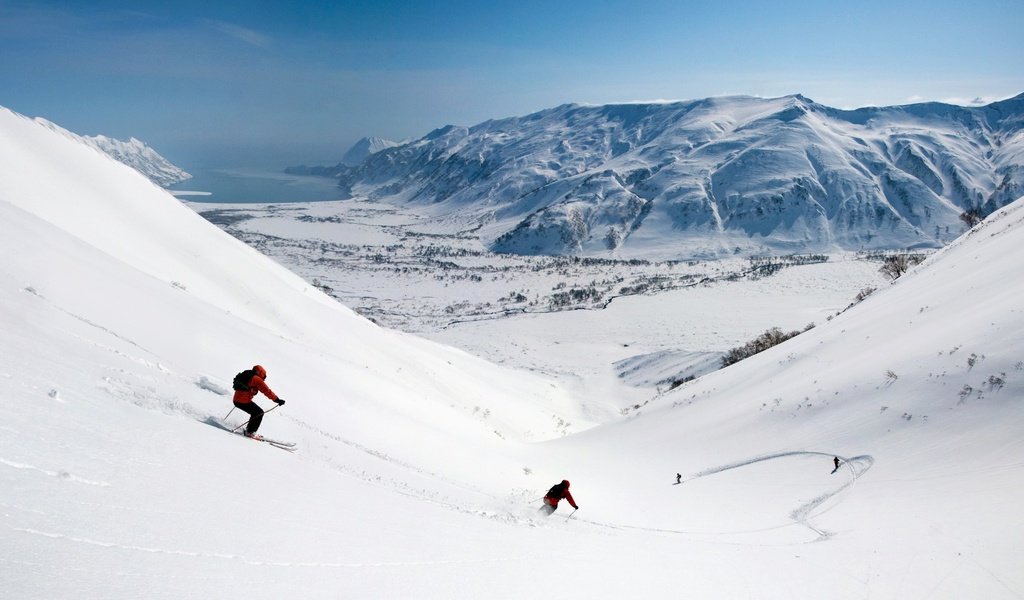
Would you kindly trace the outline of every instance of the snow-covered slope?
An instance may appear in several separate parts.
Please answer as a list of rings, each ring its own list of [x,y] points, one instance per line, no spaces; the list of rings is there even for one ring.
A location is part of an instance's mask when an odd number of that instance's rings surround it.
[[[943,246],[967,229],[958,216],[971,209],[986,215],[1024,193],[1024,95],[980,108],[927,104],[846,111],[833,109],[798,95],[772,99],[729,97],[687,102],[593,106],[569,104],[521,117],[490,121],[471,127],[445,126],[415,141],[376,153],[358,165],[320,170],[356,196],[421,203],[441,214],[459,214],[484,224],[478,234],[495,251],[525,254],[575,254],[657,258],[715,257],[725,255]]]
[[[402,433],[400,422],[421,423],[414,436],[423,450],[454,435],[500,441],[502,437],[543,439],[561,433],[576,416],[565,397],[543,380],[526,376],[496,391],[490,382],[506,371],[456,350],[376,327],[265,257],[222,232],[132,170],[8,111],[0,111],[4,134],[0,160],[14,175],[0,180],[6,255],[20,258],[5,266],[10,297],[27,314],[69,314],[97,335],[94,343],[123,358],[149,365],[143,380],[153,377],[163,385],[185,385],[185,392],[166,409],[196,415],[210,407],[210,414],[228,412],[230,401],[195,386],[206,379],[221,393],[234,373],[258,361],[266,362],[283,398],[291,398],[298,414],[305,408],[368,434],[385,426]],[[69,365],[85,374],[85,389],[140,385],[132,376],[115,375],[112,385],[101,351],[95,364]],[[46,318],[24,320],[27,335],[46,327]],[[3,361],[8,365],[23,364],[30,352],[17,351]],[[37,349],[53,359],[57,341]],[[398,386],[391,376],[402,372],[413,377]],[[76,331],[70,335],[69,345],[91,337]],[[439,424],[434,421],[447,413],[458,415]],[[161,405],[159,392],[145,402]],[[388,441],[375,447],[387,453]]]
[[[53,130],[91,146],[108,155],[112,158],[137,170],[158,185],[166,187],[189,179],[193,176],[171,163],[145,143],[133,137],[126,141],[119,140],[102,135],[92,136],[80,136],[42,118],[35,118],[37,122]]]
[[[890,597],[1013,598],[1024,594],[1021,504],[1024,500],[1022,316],[1019,294],[1024,268],[1024,202],[1015,202],[903,278],[832,321],[769,351],[665,394],[629,418],[561,438],[556,431],[585,428],[570,399],[543,379],[487,364],[462,352],[375,327],[213,226],[129,169],[13,113],[0,112],[0,221],[0,320],[0,372],[5,410],[0,425],[0,576],[5,597],[22,598],[349,598],[679,597],[836,598]],[[230,376],[256,361],[270,369],[269,384],[289,403],[264,419],[263,433],[299,442],[294,454],[228,434],[210,423],[227,413]],[[570,520],[565,505],[548,521],[535,517],[538,496],[565,476],[581,509]],[[833,474],[832,455],[846,461]]]
[[[1020,341],[1024,335],[1024,307],[1019,298],[1024,272],[1020,246],[1024,239],[1024,200],[1016,201],[897,281],[824,325],[726,369],[708,375],[649,402],[636,416],[556,443],[558,462],[588,478],[634,478],[638,463],[606,442],[644,454],[643,470],[652,476],[676,470],[689,474],[696,485],[672,495],[656,494],[644,501],[647,509],[616,520],[624,525],[694,532],[710,529],[705,505],[704,490],[721,472],[707,463],[710,453],[719,465],[728,465],[736,495],[729,500],[741,514],[720,517],[719,527],[757,539],[777,540],[785,535],[771,527],[746,529],[736,524],[752,522],[749,512],[761,499],[740,497],[745,489],[755,489],[776,466],[764,457],[811,458],[811,472],[822,469],[830,457],[815,458],[815,451],[850,458],[847,474],[856,476],[856,492],[850,480],[821,491],[795,494],[792,510],[778,513],[778,529],[788,520],[805,525],[814,539],[853,536],[864,547],[849,570],[867,569],[884,543],[859,529],[865,524],[899,533],[901,546],[919,546],[926,557],[952,567],[961,556],[993,553],[978,562],[1006,566],[1024,556],[1022,522],[1009,514],[1024,495],[1023,439],[1024,362]],[[626,487],[602,490],[623,514],[636,501],[634,491]],[[840,499],[851,500],[854,506],[835,506]],[[753,453],[752,438],[762,449]]]

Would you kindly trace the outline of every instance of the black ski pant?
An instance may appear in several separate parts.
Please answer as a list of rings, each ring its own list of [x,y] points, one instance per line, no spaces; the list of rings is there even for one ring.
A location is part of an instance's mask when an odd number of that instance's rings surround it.
[[[246,428],[247,433],[251,434],[257,431],[261,423],[264,412],[255,402],[249,402],[243,403],[235,401],[234,406],[247,413],[250,415],[250,419]]]

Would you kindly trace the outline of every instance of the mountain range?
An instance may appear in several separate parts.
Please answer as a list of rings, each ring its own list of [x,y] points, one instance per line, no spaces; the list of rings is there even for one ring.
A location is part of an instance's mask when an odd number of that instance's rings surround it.
[[[591,106],[568,104],[520,117],[492,120],[470,127],[444,126],[417,140],[369,153],[357,166],[304,167],[304,173],[335,177],[350,196],[421,205],[436,215],[465,219],[490,250],[507,253],[663,258],[710,258],[738,254],[817,252],[941,247],[965,231],[964,212],[983,217],[1024,194],[1024,94],[977,108],[935,103],[843,110],[825,106],[800,95],[769,99],[741,96],[679,102]]]
[[[36,118],[35,121],[52,130],[90,146],[114,159],[135,169],[159,186],[166,187],[192,178],[191,174],[174,165],[144,142],[132,137],[124,141],[102,135],[90,136],[82,136],[69,131],[43,118]]]

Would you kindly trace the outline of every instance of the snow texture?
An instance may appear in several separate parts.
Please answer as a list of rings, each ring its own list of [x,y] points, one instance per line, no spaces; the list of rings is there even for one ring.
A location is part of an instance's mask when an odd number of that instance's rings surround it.
[[[768,351],[675,388],[626,418],[587,422],[574,395],[547,378],[487,363],[462,351],[375,326],[258,252],[227,235],[131,169],[26,118],[0,108],[0,249],[7,258],[0,266],[0,379],[5,411],[0,427],[0,582],[10,598],[523,598],[541,595],[589,598],[662,597],[853,598],[1018,598],[1024,594],[1024,522],[1018,517],[1024,497],[1024,364],[1021,358],[1024,201],[1012,202],[888,287],[830,321]],[[257,361],[268,368],[268,384],[289,403],[265,417],[262,433],[299,444],[295,454],[229,434],[209,424],[226,418],[230,377]],[[565,477],[581,510],[537,518],[538,497]],[[575,423],[566,436],[557,419]]]

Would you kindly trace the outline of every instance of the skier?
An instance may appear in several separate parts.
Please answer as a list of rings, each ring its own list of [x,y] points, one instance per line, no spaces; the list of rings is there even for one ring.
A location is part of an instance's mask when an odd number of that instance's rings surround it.
[[[676,484],[680,484],[681,483],[681,479],[682,477],[680,473],[677,473],[676,479],[677,478]]]
[[[836,456],[833,460],[835,468],[834,467],[833,473],[837,471],[839,467],[840,463],[840,459]]]
[[[543,499],[544,504],[539,511],[549,517],[557,508],[558,503],[562,498],[566,499],[573,508],[578,510],[578,506],[569,492],[570,481],[562,480],[561,482],[551,487]]]
[[[257,393],[261,392],[267,397],[278,405],[284,405],[285,401],[279,397],[269,388],[265,382],[267,375],[266,369],[260,365],[254,365],[251,370],[240,373],[235,378],[233,402],[235,407],[249,414],[250,418],[244,436],[258,439],[263,439],[256,432],[260,426],[264,412],[253,400]]]

